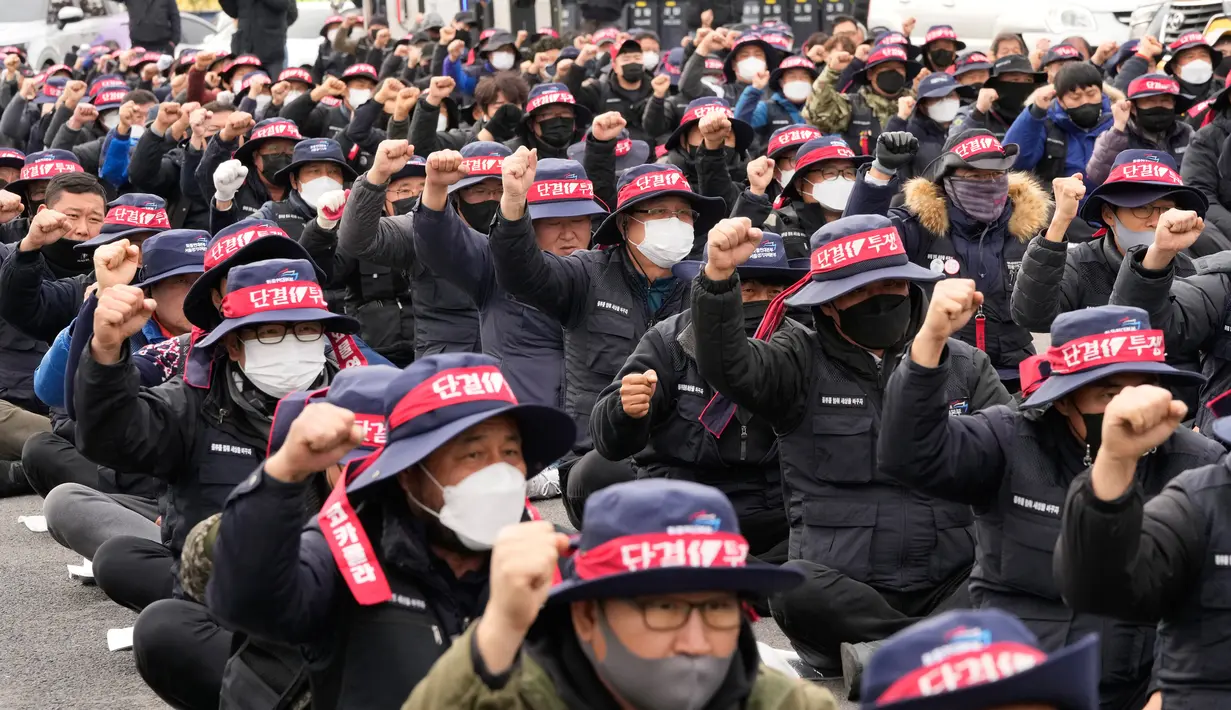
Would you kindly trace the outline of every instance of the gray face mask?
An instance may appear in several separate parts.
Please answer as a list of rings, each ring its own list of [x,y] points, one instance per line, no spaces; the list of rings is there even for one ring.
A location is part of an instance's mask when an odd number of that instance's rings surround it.
[[[1151,229],[1143,230],[1131,230],[1124,225],[1117,216],[1113,214],[1114,234],[1116,242],[1121,252],[1125,253],[1134,246],[1148,246],[1153,243],[1155,236],[1155,231]]]
[[[661,659],[646,659],[636,655],[624,646],[610,627],[600,604],[597,609],[597,623],[606,645],[606,659],[598,661],[591,646],[582,640],[579,644],[598,675],[624,700],[640,710],[698,710],[708,704],[725,680],[734,656],[725,657],[676,655]]]

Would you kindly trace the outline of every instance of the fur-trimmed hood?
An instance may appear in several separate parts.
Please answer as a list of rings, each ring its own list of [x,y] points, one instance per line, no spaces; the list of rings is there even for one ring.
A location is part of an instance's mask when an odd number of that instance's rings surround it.
[[[1021,242],[1026,242],[1046,228],[1049,222],[1052,205],[1050,197],[1030,174],[1022,172],[1009,172],[1008,177],[1008,198],[1014,209],[1008,224],[1009,235]],[[921,226],[939,238],[947,238],[950,230],[947,197],[942,186],[919,176],[907,182],[904,188],[904,207],[917,218]]]

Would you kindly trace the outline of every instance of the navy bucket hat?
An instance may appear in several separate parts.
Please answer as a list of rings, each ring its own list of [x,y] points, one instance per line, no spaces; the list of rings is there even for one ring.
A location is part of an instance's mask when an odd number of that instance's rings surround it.
[[[98,236],[76,245],[74,249],[91,249],[123,239],[131,239],[142,236],[148,236],[170,229],[171,225],[165,208],[166,204],[164,199],[156,195],[141,193],[131,193],[120,196],[109,204],[103,225]]]
[[[1101,207],[1105,204],[1121,207],[1139,207],[1159,199],[1168,198],[1174,200],[1179,209],[1194,211],[1203,216],[1208,208],[1208,199],[1199,189],[1185,185],[1172,156],[1166,152],[1136,149],[1121,151],[1116,157],[1107,179],[1088,194],[1080,212],[1081,219],[1112,227],[1103,220]]]
[[[1011,143],[1004,146],[996,136],[986,129],[969,129],[949,137],[946,141],[941,154],[926,168],[925,173],[932,180],[937,182],[959,168],[1004,171],[1008,171],[1015,165],[1019,151],[1019,145]]]
[[[761,241],[754,251],[744,263],[736,267],[736,271],[742,281],[752,280],[793,283],[808,274],[810,266],[808,259],[788,259],[784,240],[779,234],[763,232]],[[673,275],[680,279],[691,280],[702,270],[707,259],[682,261],[672,267]]]
[[[449,194],[461,189],[491,178],[502,181],[502,167],[504,159],[513,153],[509,148],[500,143],[485,141],[478,141],[463,146],[460,152],[463,157],[462,167],[467,176],[447,188]]]
[[[470,427],[497,416],[512,416],[517,423],[521,434],[523,455],[529,472],[537,472],[568,452],[576,440],[576,426],[570,416],[553,407],[534,404],[520,404],[493,358],[487,355],[458,353],[428,356],[417,360],[399,373],[384,389],[384,409],[387,443],[365,463],[363,470],[347,484],[347,493],[353,493],[375,483],[395,478],[398,473],[422,461],[435,450]]]
[[[530,131],[533,114],[539,110],[555,104],[565,105],[573,110],[575,126],[579,129],[589,125],[593,117],[589,109],[578,103],[574,96],[564,83],[541,83],[531,89],[526,102],[523,119],[523,125]]]
[[[799,197],[798,185],[810,172],[822,167],[822,163],[833,160],[844,160],[852,162],[857,167],[873,160],[872,156],[857,156],[839,135],[828,135],[809,140],[798,148],[795,158],[795,173],[783,190],[782,196],[786,199]]]
[[[245,143],[235,151],[233,158],[250,165],[255,152],[264,143],[274,139],[289,140],[297,143],[304,140],[296,123],[285,118],[269,118],[261,121],[253,126],[246,138]]]
[[[343,465],[373,453],[386,443],[386,434],[384,412],[384,392],[389,383],[402,372],[399,368],[386,365],[371,365],[360,367],[349,367],[338,370],[328,387],[312,392],[295,392],[279,400],[272,419],[267,451],[267,458],[281,448],[293,422],[308,405],[317,402],[326,402],[352,412],[356,423],[364,432],[364,441],[342,457],[339,463]]]
[[[959,55],[956,61],[955,68],[953,76],[960,76],[968,72],[980,70],[986,70],[990,72],[993,66],[991,59],[984,53],[979,51],[970,51]]]
[[[630,211],[637,205],[645,201],[668,196],[681,197],[687,200],[699,215],[694,224],[694,234],[704,235],[719,221],[728,215],[725,201],[719,197],[707,197],[694,192],[681,170],[674,166],[659,164],[645,164],[631,169],[619,178],[617,185],[617,204],[615,209],[602,223],[596,231],[593,238],[594,244],[611,245],[622,243],[624,239],[617,226],[618,216]]]
[[[737,516],[728,498],[716,488],[691,481],[652,478],[615,484],[596,493],[586,502],[585,523],[574,554],[562,563],[562,577],[549,592],[547,605],[563,604],[576,601],[699,592],[728,591],[761,597],[798,587],[804,580],[802,573],[789,568],[765,564],[749,558],[749,544],[740,531]]]
[[[1216,418],[1210,425],[1212,435],[1225,444],[1231,444],[1231,389],[1209,401],[1206,405]]]
[[[787,70],[796,69],[807,71],[810,77],[810,82],[814,82],[819,75],[819,71],[814,63],[808,58],[796,55],[791,55],[783,59],[770,75],[768,87],[772,92],[781,92],[781,77]]]
[[[955,43],[957,52],[966,49],[966,44],[958,39],[956,31],[949,25],[936,25],[929,28],[925,35],[922,47],[925,52],[931,43],[942,40],[949,40]]]
[[[730,105],[725,99],[716,96],[700,98],[689,102],[678,126],[666,140],[665,145],[668,150],[678,148],[692,126],[698,123],[705,117],[713,113],[724,113],[730,121],[736,140],[736,150],[745,150],[753,140],[754,132],[750,124],[746,122],[735,118],[734,112]]]
[[[1091,634],[1049,655],[1043,651],[1037,637],[1017,618],[999,609],[951,611],[920,621],[886,639],[864,667],[861,688],[861,710],[976,710],[1032,703],[1069,710],[1097,710],[1100,652],[1097,634]]]
[[[1052,344],[1045,353],[1046,360],[1040,368],[1045,379],[1041,386],[1020,405],[1023,409],[1044,407],[1086,385],[1117,373],[1138,373],[1158,376],[1164,386],[1202,384],[1206,378],[1198,373],[1181,370],[1165,364],[1164,332],[1151,327],[1148,312],[1139,308],[1109,305],[1084,309],[1061,314],[1054,320],[1050,330]]]
[[[422,156],[416,155],[411,157],[404,167],[390,176],[389,184],[400,179],[414,177],[426,177],[426,158]]]
[[[68,79],[61,77],[55,77],[45,81],[32,103],[38,105],[56,102],[64,92]]]
[[[783,51],[758,34],[748,34],[741,37],[735,42],[730,51],[723,60],[723,72],[727,83],[733,83],[739,80],[736,73],[735,58],[741,49],[751,46],[760,47],[764,52],[768,71],[772,73],[778,66],[784,55]]]
[[[0,148],[0,168],[12,168],[20,171],[25,164],[25,153],[19,150],[11,148]]]
[[[300,141],[295,145],[291,163],[276,173],[274,177],[275,182],[285,185],[289,185],[290,177],[306,164],[321,162],[331,163],[337,165],[342,169],[344,182],[350,182],[357,178],[357,174],[350,166],[338,142],[328,138],[313,138]]]
[[[554,159],[545,159],[538,161],[535,179],[526,196],[531,220],[600,215],[607,215],[607,210],[595,199],[593,184],[580,163],[574,160]]]
[[[621,131],[616,141],[613,151],[616,160],[615,171],[618,175],[638,165],[647,163],[650,156],[650,146],[644,141],[632,140],[626,129]],[[590,135],[588,131],[583,140],[568,146],[567,153],[569,159],[584,164],[587,144]],[[539,164],[541,170],[542,161]]]
[[[329,311],[323,290],[317,278],[315,265],[310,261],[298,259],[271,259],[233,267],[228,274],[225,293],[219,307],[223,322],[196,343],[197,347],[206,348],[217,342],[228,333],[243,327],[267,323],[320,321],[325,331],[348,334],[358,332],[360,325],[355,319]]]
[[[26,187],[30,182],[42,180],[49,180],[59,174],[66,173],[85,172],[75,154],[68,150],[52,149],[26,154],[18,179],[13,181],[5,188],[11,190],[16,187]]]
[[[1170,57],[1164,66],[1164,71],[1169,74],[1175,75],[1176,71],[1175,64],[1177,56],[1184,51],[1195,48],[1199,48],[1205,51],[1208,55],[1211,65],[1216,67],[1223,59],[1222,55],[1209,44],[1201,32],[1187,32],[1168,45],[1168,53]]]
[[[916,91],[918,99],[943,98],[957,91],[960,86],[952,75],[942,72],[933,72],[921,80]]]
[[[1059,44],[1051,47],[1047,50],[1042,59],[1040,64],[1040,68],[1044,68],[1053,63],[1060,62],[1076,61],[1079,62],[1084,61],[1084,57],[1079,50],[1071,45],[1065,44]]]
[[[141,245],[142,263],[140,281],[131,285],[141,288],[145,288],[166,279],[185,274],[200,274],[205,271],[204,258],[209,245],[210,235],[205,230],[178,229],[165,231],[152,236]]]
[[[771,135],[766,148],[766,156],[776,160],[788,151],[799,148],[806,143],[823,135],[819,129],[806,125],[793,125],[777,129]]]

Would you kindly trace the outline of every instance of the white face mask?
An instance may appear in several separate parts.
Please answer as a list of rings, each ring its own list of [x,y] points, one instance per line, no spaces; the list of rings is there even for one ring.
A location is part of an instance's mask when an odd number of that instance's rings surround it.
[[[337,28],[327,30],[326,37],[329,43],[332,44],[335,40],[338,30]]]
[[[738,77],[745,82],[751,82],[756,75],[767,68],[766,61],[758,57],[747,57],[736,62],[736,69]]]
[[[695,240],[693,227],[676,217],[645,222],[641,222],[644,226],[644,238],[641,243],[632,246],[659,268],[669,268],[686,258],[693,249]]]
[[[806,81],[793,81],[782,84],[782,94],[789,100],[797,104],[802,104],[810,96],[812,88],[810,83]]]
[[[283,101],[283,106],[291,103],[306,93],[307,92],[301,91],[289,91],[286,95]]]
[[[140,139],[143,135],[145,131],[145,127],[141,125],[135,125],[130,127],[130,139],[135,141]]]
[[[648,52],[643,52],[643,58],[642,63],[646,70],[649,71],[654,70],[658,66],[660,59],[659,53],[650,51]]]
[[[324,370],[326,360],[325,351],[326,341],[324,337],[312,342],[302,342],[289,332],[279,344],[264,344],[255,339],[243,341],[244,363],[241,367],[244,374],[259,390],[272,397],[280,399],[290,393],[306,390],[314,384]]]
[[[525,476],[520,470],[506,462],[498,462],[472,473],[456,485],[442,486],[421,463],[420,469],[442,491],[444,503],[438,514],[414,500],[423,510],[437,518],[443,526],[455,533],[464,546],[475,551],[491,550],[501,529],[520,522],[525,509]]]
[[[367,33],[363,28],[357,26],[351,30],[349,36],[352,41],[357,42],[365,37]]]
[[[1203,60],[1195,60],[1183,66],[1180,70],[1180,78],[1191,84],[1204,84],[1210,80],[1213,74],[1213,68],[1210,62]]]
[[[358,107],[372,98],[372,91],[368,89],[350,89],[348,92],[348,101],[352,109]]]
[[[780,170],[778,181],[781,186],[785,188],[790,182],[796,173],[796,169],[791,169],[787,170]]]
[[[490,60],[493,67],[498,70],[503,71],[511,69],[515,62],[515,55],[509,52],[493,52],[490,56]]]
[[[318,206],[319,199],[325,194],[329,192],[343,189],[343,185],[337,181],[327,176],[322,176],[301,184],[298,192],[305,202],[314,208]]]
[[[703,77],[700,82],[705,85],[719,97],[724,97],[725,95],[724,83],[719,79],[715,77]]]
[[[256,110],[258,113],[263,111],[272,103],[272,95],[262,94],[255,99],[256,106]]]
[[[101,118],[101,122],[107,130],[111,130],[117,127],[119,122],[119,116],[118,111],[103,115]]]
[[[442,114],[438,118],[437,128],[437,132],[445,132],[448,128],[448,117]]]
[[[824,208],[837,212],[841,212],[845,209],[847,201],[853,189],[854,181],[843,177],[838,177],[813,184],[811,194]]]
[[[1124,225],[1117,216],[1113,214],[1114,230],[1114,237],[1122,252],[1126,252],[1134,246],[1143,246],[1147,247],[1153,243],[1155,236],[1155,230],[1148,229],[1144,230],[1131,230]]]
[[[947,98],[928,106],[927,113],[930,118],[938,123],[950,123],[956,116],[960,107],[960,100],[957,98]]]

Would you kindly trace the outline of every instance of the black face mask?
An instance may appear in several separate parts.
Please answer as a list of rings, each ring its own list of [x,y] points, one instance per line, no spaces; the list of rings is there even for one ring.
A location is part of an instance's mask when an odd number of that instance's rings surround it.
[[[1089,462],[1092,463],[1097,454],[1101,444],[1101,438],[1104,413],[1090,414],[1092,413],[1080,413],[1086,428],[1085,442],[1088,448],[1088,452]]]
[[[469,31],[465,29],[461,29],[456,31],[455,35],[455,39],[461,39],[467,47],[471,46],[471,35]]]
[[[574,135],[574,119],[570,117],[557,117],[544,120],[538,124],[541,131],[540,139],[550,147],[563,148],[571,143]]]
[[[80,243],[67,239],[61,239],[39,248],[43,257],[62,270],[77,273],[88,273],[92,266],[92,253],[87,250],[77,250],[73,248]]]
[[[959,86],[956,90],[956,92],[961,100],[969,102],[977,100],[978,95],[984,84],[980,83]]]
[[[470,227],[476,231],[488,235],[493,220],[499,208],[500,200],[492,200],[476,203],[468,203],[461,199],[457,199],[457,206],[460,213]]]
[[[1138,107],[1135,117],[1136,124],[1147,132],[1160,133],[1169,132],[1176,121],[1176,115],[1173,109],[1163,106],[1143,109]]]
[[[392,201],[394,216],[409,214],[419,199],[418,197],[408,197],[403,199]]]
[[[270,183],[275,183],[275,175],[280,171],[290,165],[293,157],[289,154],[279,153],[275,154],[262,155],[262,160],[263,166],[260,171],[261,176]]]
[[[744,326],[746,335],[750,338],[754,336],[762,321],[770,303],[769,299],[759,301],[747,302],[742,304],[744,319]]]
[[[937,49],[929,52],[929,57],[933,66],[941,68],[947,67],[953,64],[956,58],[955,52],[945,49]]]
[[[888,96],[893,96],[898,94],[904,88],[906,81],[904,75],[894,71],[884,71],[877,75],[874,81],[876,88]]]
[[[1100,102],[1096,104],[1084,104],[1075,108],[1065,109],[1066,113],[1077,127],[1088,130],[1093,128],[1097,125],[1102,114],[1102,107]]]
[[[996,89],[999,97],[994,103],[997,111],[1008,116],[1016,116],[1022,109],[1026,100],[1034,91],[1037,87],[1032,83],[1015,83],[1005,82],[997,84]]]
[[[840,310],[838,326],[844,334],[860,346],[870,349],[886,349],[901,342],[909,325],[911,316],[911,302],[909,296],[886,294],[881,294],[867,299],[848,308]]]
[[[622,78],[626,81],[632,83],[636,83],[641,81],[645,74],[645,69],[643,65],[639,63],[625,64],[621,69]]]

